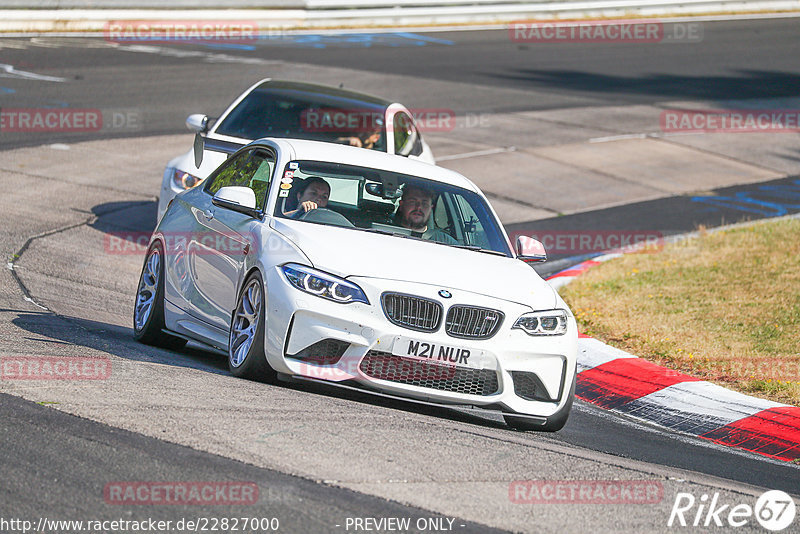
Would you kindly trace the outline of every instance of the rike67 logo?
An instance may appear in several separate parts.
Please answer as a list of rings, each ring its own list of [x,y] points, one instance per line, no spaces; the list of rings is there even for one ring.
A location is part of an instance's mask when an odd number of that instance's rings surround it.
[[[772,490],[764,493],[757,499],[754,506],[744,503],[721,503],[719,492],[711,496],[704,494],[698,499],[690,493],[681,492],[677,494],[667,523],[668,527],[720,527],[724,526],[735,527],[741,527],[751,523],[753,518],[765,529],[776,532],[781,531],[793,524],[796,513],[796,506],[791,496],[781,490]]]

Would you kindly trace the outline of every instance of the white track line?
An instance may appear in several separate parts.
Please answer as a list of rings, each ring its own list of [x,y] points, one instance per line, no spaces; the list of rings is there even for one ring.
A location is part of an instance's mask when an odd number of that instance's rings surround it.
[[[476,157],[516,151],[516,147],[511,146],[509,147],[505,147],[475,151],[471,152],[440,157],[436,157],[436,162],[446,161]]]

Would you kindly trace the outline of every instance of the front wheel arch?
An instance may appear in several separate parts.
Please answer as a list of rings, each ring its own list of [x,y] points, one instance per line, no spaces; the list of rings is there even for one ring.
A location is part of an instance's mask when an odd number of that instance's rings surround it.
[[[229,325],[229,329],[233,322],[234,316],[239,303],[239,300],[246,285],[252,275],[257,272],[261,278],[263,287],[266,288],[266,282],[264,282],[264,275],[260,268],[254,265],[242,277],[236,291],[236,301],[234,309],[230,310]]]
[[[166,276],[166,249],[164,243],[158,239],[154,239],[150,244],[146,253],[142,270],[137,288],[137,301],[134,305],[133,323],[134,339],[142,343],[174,350],[180,349],[186,344],[186,340],[163,332],[165,325],[165,312],[164,308]],[[152,299],[149,305],[149,311],[141,311],[140,306],[143,292],[152,292]],[[160,257],[157,273],[147,272],[154,254]],[[143,287],[146,275],[151,277],[155,276],[155,280],[150,288]],[[145,318],[140,317],[139,313],[145,313]]]
[[[228,366],[231,373],[237,377],[273,383],[278,377],[267,361],[264,345],[265,345],[268,301],[266,287],[262,273],[258,268],[254,267],[249,271],[237,294],[236,307],[232,312],[229,328],[228,351]],[[241,328],[239,335],[250,327],[241,329],[242,325],[237,323],[237,314],[247,315],[243,300],[246,292],[254,283],[258,286],[260,293],[260,306],[256,323],[245,355],[240,362],[234,363],[234,331]]]

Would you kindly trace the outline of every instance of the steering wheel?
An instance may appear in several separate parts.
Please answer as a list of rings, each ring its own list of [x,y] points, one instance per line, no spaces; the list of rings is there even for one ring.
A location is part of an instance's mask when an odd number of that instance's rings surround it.
[[[299,220],[325,224],[330,225],[344,227],[354,227],[354,224],[349,221],[346,217],[335,211],[325,208],[319,208],[310,210],[301,216]]]

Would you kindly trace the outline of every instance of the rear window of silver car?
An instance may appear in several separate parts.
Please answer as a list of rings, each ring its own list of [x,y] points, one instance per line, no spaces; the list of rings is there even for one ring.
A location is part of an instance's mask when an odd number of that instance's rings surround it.
[[[369,148],[386,153],[386,130],[383,126],[384,107],[359,103],[340,102],[334,99],[314,98],[313,94],[300,91],[276,91],[259,87],[246,96],[224,119],[216,128],[215,133],[250,140],[271,137],[304,139],[353,145],[352,140],[356,138],[362,141],[370,132],[373,125],[379,134],[377,142]]]

